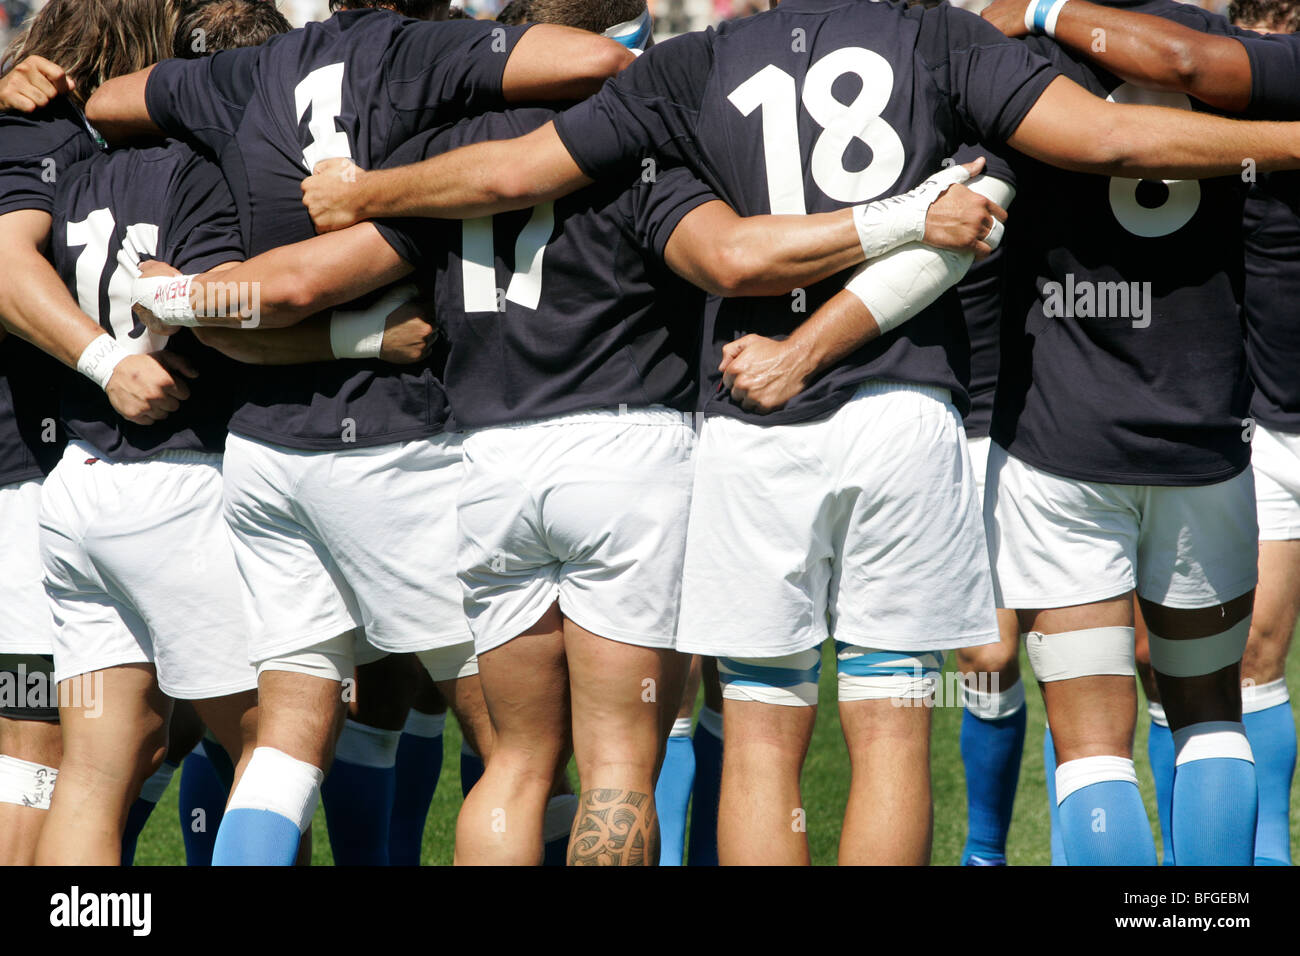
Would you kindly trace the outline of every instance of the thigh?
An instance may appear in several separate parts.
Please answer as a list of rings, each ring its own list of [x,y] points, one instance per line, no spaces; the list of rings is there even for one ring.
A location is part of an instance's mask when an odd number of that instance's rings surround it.
[[[569,695],[569,677],[566,664],[563,621],[557,606],[552,606],[538,621],[512,640],[480,655],[479,679],[495,736],[492,759],[504,757],[513,762],[523,762],[535,773],[552,774],[565,748],[570,724]]]
[[[128,802],[136,796],[129,788],[143,779],[142,774],[162,759],[165,750],[171,702],[158,686],[154,668],[147,664],[135,664],[99,670],[93,676],[93,702],[82,698],[79,707],[75,701],[76,694],[71,688],[61,687],[60,721],[63,735],[63,770],[93,771],[93,780],[100,781],[105,788],[105,798]]]
[[[1300,612],[1300,540],[1275,541],[1262,539],[1259,546],[1259,583],[1255,596],[1252,629],[1243,664],[1243,676],[1254,680],[1256,684],[1268,682],[1282,677],[1293,634]]]

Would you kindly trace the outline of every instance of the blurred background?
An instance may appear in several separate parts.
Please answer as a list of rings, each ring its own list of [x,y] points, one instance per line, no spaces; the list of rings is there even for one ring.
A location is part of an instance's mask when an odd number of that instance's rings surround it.
[[[656,35],[661,39],[684,32],[702,29],[726,19],[750,15],[768,8],[768,0],[647,0],[656,19]],[[17,30],[28,15],[43,6],[45,0],[0,0],[0,47],[6,44],[12,32]],[[279,7],[296,27],[309,21],[328,17],[328,0],[279,0]],[[507,0],[457,0],[456,4],[477,18],[494,18]],[[957,6],[977,12],[992,0],[950,0]],[[1200,0],[1199,5],[1219,13],[1226,12],[1227,0]]]

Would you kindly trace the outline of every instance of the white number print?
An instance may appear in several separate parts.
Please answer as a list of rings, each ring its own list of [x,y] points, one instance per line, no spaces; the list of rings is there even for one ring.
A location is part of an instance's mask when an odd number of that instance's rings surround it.
[[[897,132],[881,116],[892,94],[894,81],[892,66],[881,55],[865,48],[845,47],[826,55],[808,70],[802,94],[803,107],[822,130],[813,147],[810,169],[814,183],[827,197],[843,203],[859,203],[878,197],[894,184],[905,166],[904,146]],[[803,214],[807,212],[798,129],[796,78],[774,65],[769,65],[734,90],[728,99],[746,118],[761,108],[765,159],[771,214]],[[871,149],[872,159],[862,170],[850,170],[845,167],[845,154],[856,139]],[[846,75],[857,75],[862,87],[850,103],[841,102],[832,92],[836,83]]]
[[[493,218],[488,217],[464,221],[462,245],[464,309],[468,313],[498,311],[503,305],[498,299]],[[555,231],[554,204],[548,202],[535,207],[517,239],[515,250],[516,269],[505,291],[505,299],[533,310],[539,307],[542,288],[542,273],[546,249]]]
[[[1109,186],[1109,200],[1112,211],[1120,225],[1131,234],[1146,238],[1154,238],[1169,235],[1186,225],[1196,214],[1201,198],[1201,186],[1198,180],[1162,180],[1169,193],[1162,203],[1153,207],[1144,206],[1138,200],[1138,189],[1142,180],[1112,177]],[[1191,102],[1187,94],[1149,91],[1126,82],[1117,87],[1107,98],[1109,102],[1160,106],[1187,110],[1191,110]]]
[[[109,324],[113,337],[128,348],[132,348],[131,338],[138,338],[137,351],[151,351],[163,347],[162,338],[147,334],[133,334],[136,324],[130,305],[131,282],[138,275],[141,259],[156,257],[159,235],[158,225],[146,223],[128,225],[123,243],[114,262],[109,261],[109,247],[117,226],[110,210],[106,208],[93,211],[84,221],[67,223],[67,245],[71,248],[84,247],[76,262],[76,288],[78,304],[90,316],[99,316],[100,292],[106,268],[113,269],[108,279]]]
[[[297,119],[301,122],[309,106],[312,114],[307,126],[312,140],[304,149],[302,161],[309,174],[319,162],[334,158],[352,158],[351,146],[346,133],[337,130],[336,121],[342,111],[342,99],[345,65],[337,63],[312,71],[296,87],[294,93]]]

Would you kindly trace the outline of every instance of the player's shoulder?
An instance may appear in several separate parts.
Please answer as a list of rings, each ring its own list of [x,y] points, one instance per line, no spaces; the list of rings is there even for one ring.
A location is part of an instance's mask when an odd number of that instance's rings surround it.
[[[1228,35],[1245,32],[1234,27],[1226,17],[1192,3],[1185,3],[1178,0],[1119,0],[1107,4],[1118,9],[1161,17],[1202,32],[1214,34]]]
[[[90,152],[94,147],[94,142],[80,111],[64,97],[60,97],[47,106],[30,114],[11,112],[0,112],[0,160],[18,160],[40,156],[53,156],[68,144],[80,145]]]

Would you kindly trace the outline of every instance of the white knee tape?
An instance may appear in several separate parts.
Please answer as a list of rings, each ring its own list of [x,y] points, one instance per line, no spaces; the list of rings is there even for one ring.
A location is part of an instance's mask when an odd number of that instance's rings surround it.
[[[257,747],[231,799],[228,810],[249,809],[272,811],[294,821],[301,832],[305,832],[318,805],[320,788],[324,775],[319,768],[294,758],[274,748]]]
[[[9,803],[48,811],[58,772],[54,768],[8,756],[0,755],[0,802]]]
[[[1108,675],[1129,676],[1135,674],[1135,628],[1114,626],[1078,630],[1047,635],[1037,632],[1030,632],[1023,636],[1031,666],[1037,679],[1043,683],[1083,677]]]
[[[1242,690],[1243,714],[1254,713],[1287,703],[1290,699],[1285,677],[1263,684],[1243,683]]]
[[[1156,671],[1171,677],[1192,677],[1210,674],[1241,661],[1250,631],[1251,616],[1247,615],[1244,619],[1226,631],[1202,638],[1183,640],[1170,640],[1149,632],[1150,663]]]
[[[1023,681],[1018,680],[1006,690],[980,689],[978,683],[962,683],[964,708],[979,719],[989,721],[1003,719],[1016,713],[1025,707],[1026,699]],[[979,674],[979,678],[982,682],[988,675]]]
[[[1253,754],[1242,723],[1229,721],[1210,721],[1194,724],[1173,732],[1176,759],[1174,765],[1179,766],[1197,760],[1221,758],[1238,759],[1253,763]]]
[[[335,758],[354,765],[377,769],[388,769],[395,766],[401,731],[387,730],[366,725],[350,719],[346,720],[335,751]]]
[[[880,650],[854,645],[843,645],[837,652],[838,676],[838,701],[845,702],[876,700],[923,700],[934,695],[944,663],[944,654],[938,651],[905,652]]]
[[[1062,804],[1066,798],[1076,791],[1095,784],[1111,781],[1129,782],[1136,786],[1138,782],[1133,760],[1115,755],[1104,755],[1077,759],[1058,765],[1055,772],[1057,804]]]
[[[732,658],[718,658],[719,677],[722,684],[724,699],[787,706],[816,706],[818,697],[818,684],[821,666],[820,647],[779,657],[746,659]]]

